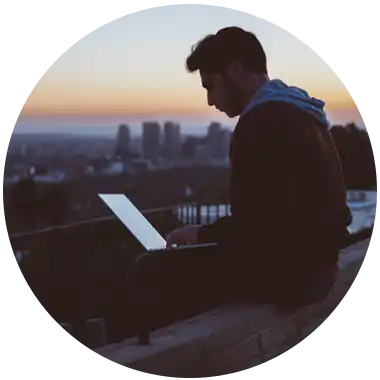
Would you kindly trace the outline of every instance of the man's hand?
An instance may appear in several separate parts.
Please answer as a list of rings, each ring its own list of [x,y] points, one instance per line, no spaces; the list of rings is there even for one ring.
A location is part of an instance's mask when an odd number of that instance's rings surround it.
[[[201,225],[190,225],[174,230],[166,237],[167,243],[166,248],[170,248],[174,245],[198,244],[198,234],[201,227]]]

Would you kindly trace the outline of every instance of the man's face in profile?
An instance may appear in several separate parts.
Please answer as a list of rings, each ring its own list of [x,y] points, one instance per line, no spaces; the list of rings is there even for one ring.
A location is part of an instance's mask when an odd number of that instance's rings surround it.
[[[207,73],[201,71],[200,73],[202,85],[207,92],[207,100],[209,106],[213,106],[220,111],[225,113],[231,118],[238,116],[242,112],[241,98],[239,88],[237,84],[234,84],[227,73],[219,74],[221,73]]]

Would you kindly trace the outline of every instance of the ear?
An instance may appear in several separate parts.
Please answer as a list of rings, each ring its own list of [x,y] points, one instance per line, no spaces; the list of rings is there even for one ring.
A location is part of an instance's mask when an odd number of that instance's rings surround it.
[[[240,61],[236,59],[232,59],[228,66],[227,70],[227,74],[232,81],[240,81],[242,78],[245,70],[243,65]]]

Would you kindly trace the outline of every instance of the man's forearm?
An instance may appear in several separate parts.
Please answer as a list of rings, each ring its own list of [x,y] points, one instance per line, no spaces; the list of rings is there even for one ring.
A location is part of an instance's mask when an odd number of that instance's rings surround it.
[[[258,241],[259,237],[256,233],[261,226],[254,222],[253,219],[241,218],[240,219],[236,216],[231,215],[217,219],[213,224],[208,225],[204,225],[199,229],[198,238],[199,243],[217,243],[221,245],[235,245],[240,244],[255,236],[254,240]]]
[[[216,243],[220,244],[226,241],[226,240],[230,240],[234,230],[234,222],[232,216],[228,216],[217,219],[213,224],[207,225],[202,225],[199,231],[198,235],[198,239],[199,243]]]

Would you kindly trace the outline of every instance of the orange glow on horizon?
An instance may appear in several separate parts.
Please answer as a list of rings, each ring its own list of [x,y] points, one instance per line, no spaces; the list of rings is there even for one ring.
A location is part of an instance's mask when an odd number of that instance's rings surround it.
[[[21,112],[21,116],[75,116],[98,115],[110,116],[113,115],[166,115],[170,114],[175,115],[192,115],[196,114],[207,115],[213,112],[211,108],[206,104],[205,94],[173,94],[164,93],[156,96],[152,95],[144,97],[145,96],[137,94],[133,99],[129,96],[121,97],[113,96],[106,98],[95,96],[88,98],[77,96],[70,97],[66,96],[52,98],[41,101],[43,99],[32,99],[25,104]],[[324,94],[315,93],[312,95],[325,101],[327,109],[351,110],[356,109],[356,105],[350,96],[341,96],[344,94],[333,93],[328,96]]]

